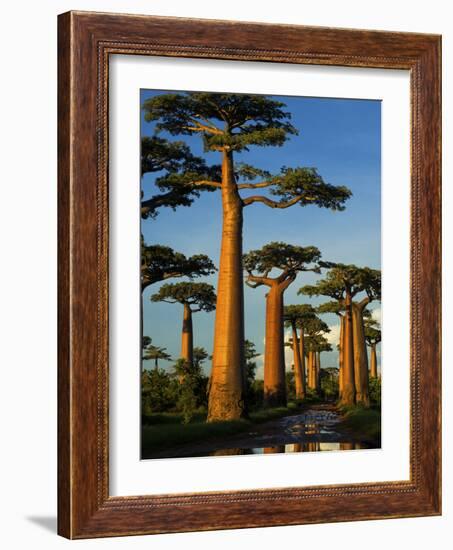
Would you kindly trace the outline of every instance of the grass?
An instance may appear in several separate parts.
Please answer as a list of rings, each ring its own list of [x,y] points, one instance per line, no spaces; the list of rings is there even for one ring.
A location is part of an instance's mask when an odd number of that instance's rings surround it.
[[[259,424],[286,416],[302,410],[300,404],[291,402],[285,407],[279,407],[262,409],[250,412],[249,418],[231,421],[205,423],[206,413],[201,412],[196,414],[188,424],[182,424],[183,416],[177,413],[156,413],[143,417],[142,438],[142,448],[147,451],[159,450],[191,442],[204,441],[243,432],[255,424]]]
[[[366,440],[379,441],[381,436],[381,415],[380,408],[366,408],[359,406],[355,406],[353,407],[341,407],[340,411],[343,415],[343,420],[338,427],[339,431],[344,430],[352,432],[357,437]]]

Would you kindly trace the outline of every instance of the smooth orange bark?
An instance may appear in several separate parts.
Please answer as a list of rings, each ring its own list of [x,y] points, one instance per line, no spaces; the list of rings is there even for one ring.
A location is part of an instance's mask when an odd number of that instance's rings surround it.
[[[295,390],[296,399],[304,399],[306,395],[305,383],[302,362],[301,358],[296,325],[295,321],[293,321],[292,324],[293,351],[294,359],[294,368]]]
[[[315,390],[317,389],[316,382],[316,354],[313,350],[309,350],[308,355],[307,367],[308,371],[308,384],[309,388]]]
[[[378,377],[377,368],[377,355],[376,351],[377,343],[372,343],[370,349],[370,378],[376,378]]]
[[[306,363],[305,350],[305,339],[304,330],[302,327],[300,330],[299,345],[301,362],[302,384],[303,382],[304,393],[306,393],[307,383]]]
[[[192,365],[193,361],[193,335],[192,312],[189,304],[184,304],[184,311],[183,320],[182,335],[181,354],[181,358],[185,360],[186,363]]]
[[[343,357],[344,353],[344,333],[345,317],[342,315],[340,315],[340,327],[339,350],[339,396],[341,400],[343,388],[343,365],[344,361]]]
[[[230,420],[239,418],[245,415],[244,386],[245,375],[244,344],[242,252],[242,233],[243,219],[242,214],[243,204],[239,195],[234,175],[232,153],[224,150],[222,162],[222,188],[223,222],[217,290],[217,297],[215,321],[213,358],[210,385],[207,421]]]
[[[286,404],[286,389],[285,372],[284,349],[283,306],[283,295],[287,285],[273,282],[266,297],[266,318],[265,341],[264,368],[264,400],[266,404],[270,406]]]
[[[350,293],[346,291],[345,304],[344,339],[343,362],[343,389],[340,401],[342,405],[351,405],[355,404],[355,387],[354,366],[353,343],[352,310],[351,304],[352,302]]]
[[[363,320],[363,310],[370,301],[366,298],[358,303],[353,302],[351,305],[352,311],[353,333],[354,359],[354,372],[356,395],[356,403],[368,407],[370,403],[368,387],[369,386],[368,373],[368,360],[366,346],[365,334]]]

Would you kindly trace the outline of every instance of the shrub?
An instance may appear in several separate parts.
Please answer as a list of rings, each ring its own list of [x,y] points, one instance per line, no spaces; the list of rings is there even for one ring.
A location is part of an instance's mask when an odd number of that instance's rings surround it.
[[[380,378],[370,378],[369,383],[369,394],[372,404],[380,406],[381,402],[381,382]]]

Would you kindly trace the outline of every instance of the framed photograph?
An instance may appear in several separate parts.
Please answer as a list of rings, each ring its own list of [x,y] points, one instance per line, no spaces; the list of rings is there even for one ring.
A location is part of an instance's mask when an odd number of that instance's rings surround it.
[[[441,514],[440,241],[441,183],[440,84],[440,37],[433,35],[78,12],[59,15],[59,465],[58,532],[67,539],[434,515]]]

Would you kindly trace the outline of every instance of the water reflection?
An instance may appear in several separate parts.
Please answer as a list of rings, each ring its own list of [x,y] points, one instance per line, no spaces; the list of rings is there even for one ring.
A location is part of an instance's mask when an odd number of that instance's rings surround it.
[[[208,454],[217,456],[239,454],[270,454],[354,450],[372,448],[371,444],[361,441],[349,440],[335,430],[340,419],[338,414],[330,410],[308,410],[302,414],[283,418],[278,421],[278,432],[262,434],[251,432],[237,443],[244,445],[233,449],[218,449]],[[250,441],[251,445],[246,445]]]
[[[361,442],[333,442],[311,441],[312,442],[297,443],[284,445],[280,445],[264,447],[246,448],[218,449],[208,454],[212,456],[247,455],[248,454],[272,454],[287,453],[310,452],[329,451],[371,449],[371,445]]]
[[[225,456],[263,454],[304,453],[332,451],[351,451],[361,449],[380,448],[380,441],[364,441],[355,439],[350,434],[342,432],[341,418],[337,412],[330,407],[317,407],[300,414],[292,415],[259,425],[251,426],[249,430],[223,438],[194,442],[180,445],[171,449],[166,449],[147,458],[171,458],[205,456]]]

